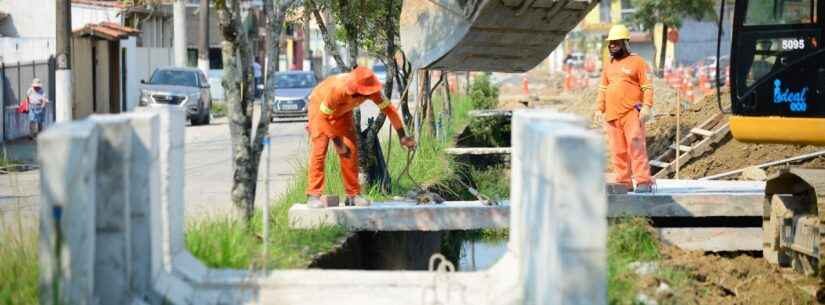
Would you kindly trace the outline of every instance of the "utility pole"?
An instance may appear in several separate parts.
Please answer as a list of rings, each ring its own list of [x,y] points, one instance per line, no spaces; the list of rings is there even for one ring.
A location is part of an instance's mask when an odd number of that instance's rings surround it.
[[[200,27],[199,40],[198,67],[202,70],[204,74],[208,76],[209,66],[209,0],[200,0]]]
[[[72,118],[72,88],[71,65],[71,0],[56,0],[56,45],[55,102],[56,122],[70,121]]]
[[[175,62],[175,66],[182,67],[186,66],[187,59],[186,19],[186,7],[185,0],[175,0],[173,11],[173,35],[174,33],[173,42],[174,54]]]

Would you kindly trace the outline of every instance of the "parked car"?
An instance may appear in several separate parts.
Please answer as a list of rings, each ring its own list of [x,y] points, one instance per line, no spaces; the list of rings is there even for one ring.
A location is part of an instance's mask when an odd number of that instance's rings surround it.
[[[185,110],[187,117],[193,125],[202,125],[210,123],[211,98],[209,90],[210,86],[206,77],[200,70],[193,68],[165,67],[154,70],[149,81],[141,80],[141,85],[139,102],[140,106],[161,105],[166,105],[179,107]]]
[[[271,102],[271,108],[273,119],[278,118],[293,118],[306,117],[309,102],[308,99],[311,92],[318,82],[313,72],[309,71],[291,71],[289,72],[280,72],[275,74],[275,91],[274,96]]]

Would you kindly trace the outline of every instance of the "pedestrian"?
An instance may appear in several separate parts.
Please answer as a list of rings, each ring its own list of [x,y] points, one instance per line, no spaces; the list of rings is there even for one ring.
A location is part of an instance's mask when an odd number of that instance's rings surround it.
[[[262,68],[260,64],[259,63],[259,58],[256,57],[253,62],[252,64],[254,81],[255,89],[255,96],[256,98],[261,96],[262,90],[263,81],[262,80]]]
[[[29,120],[30,136],[32,139],[36,138],[40,131],[42,131],[45,120],[46,106],[47,108],[49,102],[42,87],[42,83],[39,79],[35,78],[32,82],[31,88],[27,90],[26,94],[28,101],[28,114]]]
[[[321,82],[314,88],[309,97],[308,126],[311,147],[308,170],[308,184],[306,192],[309,198],[307,204],[312,208],[325,207],[320,198],[324,188],[325,162],[328,146],[331,140],[339,158],[346,194],[345,205],[367,206],[371,203],[360,196],[360,186],[358,178],[358,155],[357,140],[352,111],[368,99],[374,102],[387,117],[398,134],[401,145],[409,149],[416,147],[416,141],[407,135],[397,110],[381,93],[382,85],[371,69],[356,66],[351,72],[333,75]]]
[[[646,149],[644,124],[650,119],[653,102],[653,89],[648,74],[649,68],[643,58],[636,54],[630,53],[628,47],[630,32],[624,25],[618,24],[610,29],[607,39],[611,60],[604,64],[597,100],[597,109],[594,114],[594,120],[604,123],[606,132],[612,155],[612,163],[615,176],[611,186],[624,188],[640,193],[651,192],[654,183],[650,170]],[[633,179],[636,184],[634,189]]]

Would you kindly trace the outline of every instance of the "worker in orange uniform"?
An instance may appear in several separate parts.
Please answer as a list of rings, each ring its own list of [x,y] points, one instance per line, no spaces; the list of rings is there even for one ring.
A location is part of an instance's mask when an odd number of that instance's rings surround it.
[[[624,25],[618,24],[610,29],[607,39],[611,60],[604,64],[597,100],[597,109],[594,120],[604,122],[609,144],[611,148],[613,169],[615,173],[614,187],[619,186],[640,193],[651,192],[654,181],[651,176],[646,149],[644,125],[650,118],[653,101],[653,94],[651,82],[648,78],[648,66],[642,57],[629,52],[628,47],[630,32]],[[636,185],[634,190],[633,178],[635,178]]]
[[[313,208],[320,208],[325,206],[320,199],[324,186],[324,171],[328,145],[332,141],[340,159],[341,169],[347,197],[344,205],[369,206],[369,201],[361,197],[358,176],[358,158],[357,139],[352,110],[358,107],[367,99],[372,100],[386,114],[399,136],[401,145],[411,149],[415,147],[416,141],[406,135],[402,122],[396,109],[381,93],[382,85],[373,72],[366,67],[357,67],[350,72],[332,76],[319,83],[313,90],[309,97],[308,128],[311,144],[311,152],[309,158],[309,167],[307,193],[309,197],[307,204]]]

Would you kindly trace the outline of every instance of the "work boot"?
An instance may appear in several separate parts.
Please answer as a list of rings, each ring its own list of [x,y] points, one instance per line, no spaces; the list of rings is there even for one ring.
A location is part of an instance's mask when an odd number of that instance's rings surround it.
[[[652,186],[651,184],[641,184],[637,185],[634,191],[636,193],[650,193],[653,191]]]
[[[345,202],[346,207],[347,206],[356,206],[363,207],[370,206],[370,201],[358,195],[354,195],[356,196],[348,196]]]
[[[307,207],[315,209],[319,208],[323,208],[326,206],[325,205],[321,199],[320,196],[314,195],[310,195],[307,202]]]

